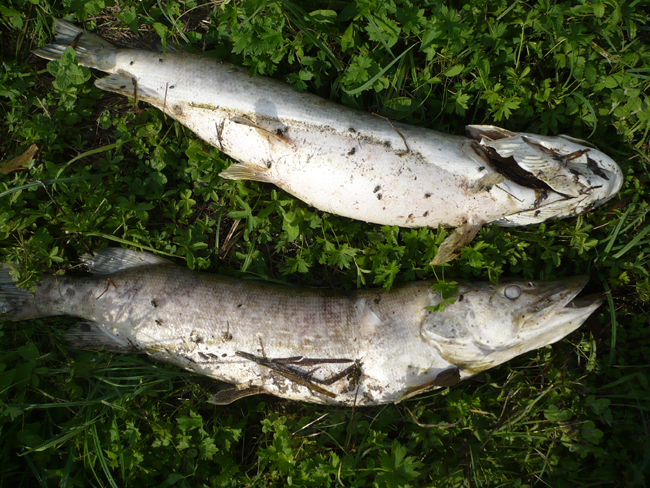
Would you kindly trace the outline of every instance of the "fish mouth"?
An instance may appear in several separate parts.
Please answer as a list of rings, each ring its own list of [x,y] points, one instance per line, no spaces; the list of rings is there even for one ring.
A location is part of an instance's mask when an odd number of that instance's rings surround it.
[[[549,283],[541,286],[542,290],[541,297],[520,314],[522,319],[518,326],[518,336],[520,344],[512,348],[518,351],[512,356],[520,354],[557,342],[578,328],[604,301],[604,297],[598,294],[594,294],[577,298],[589,279],[586,275]]]

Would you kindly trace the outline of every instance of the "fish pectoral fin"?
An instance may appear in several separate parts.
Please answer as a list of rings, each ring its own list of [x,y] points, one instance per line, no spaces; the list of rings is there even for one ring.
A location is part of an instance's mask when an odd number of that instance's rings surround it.
[[[461,381],[459,368],[454,366],[441,372],[432,380],[428,381],[423,384],[408,388],[404,394],[396,403],[403,401],[419,394],[425,392],[434,388],[454,386]]]
[[[104,275],[131,268],[154,265],[174,265],[171,261],[147,252],[139,252],[121,248],[114,248],[110,247],[102,250],[93,255],[87,254],[82,255],[80,260],[88,269],[90,273]]]
[[[106,77],[99,79],[95,82],[95,86],[103,90],[113,92],[148,102],[162,104],[164,103],[163,97],[155,90],[142,85],[133,77],[123,72],[110,75]]]
[[[228,405],[242,398],[259,394],[264,393],[263,387],[255,386],[239,387],[240,386],[220,391],[208,399],[208,402],[216,405]]]
[[[495,173],[488,173],[478,180],[474,182],[474,183],[468,191],[472,194],[476,194],[485,191],[490,191],[494,185],[501,184],[504,180],[504,176],[498,173],[494,172]]]
[[[235,163],[219,174],[222,178],[234,180],[249,180],[272,183],[276,182],[271,178],[269,170],[253,164],[247,163]]]
[[[447,237],[443,243],[439,247],[438,252],[430,264],[433,266],[443,264],[453,260],[460,255],[461,250],[471,242],[481,227],[481,225],[465,224],[455,229],[455,230],[451,235]]]
[[[119,353],[142,353],[132,342],[125,338],[119,337],[111,333],[101,324],[89,321],[87,322],[80,322],[64,333],[64,340],[73,348],[89,350],[96,350],[103,349],[107,351]]]

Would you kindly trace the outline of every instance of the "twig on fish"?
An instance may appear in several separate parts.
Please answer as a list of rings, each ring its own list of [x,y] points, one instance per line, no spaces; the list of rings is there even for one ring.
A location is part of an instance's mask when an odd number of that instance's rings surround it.
[[[311,391],[315,391],[330,398],[336,398],[337,395],[315,384],[311,378],[305,377],[303,373],[287,366],[275,362],[264,357],[261,357],[241,351],[236,351],[235,354],[249,360],[266,367],[276,372],[282,376],[296,383],[306,387]]]
[[[169,85],[169,82],[166,82],[164,98],[163,103],[162,111],[166,118],[166,112],[165,114],[166,107],[166,103]]]
[[[501,187],[497,185],[493,186],[503,191],[512,197],[521,202],[524,201],[518,198],[510,192]]]
[[[373,112],[372,115],[385,119],[401,138],[403,141],[406,147],[406,151],[398,152],[397,151],[397,155],[401,157],[409,153],[410,149],[407,142],[405,138],[402,134],[396,127],[393,123],[389,118]]]
[[[334,363],[350,363],[355,361],[351,359],[336,358],[332,359],[326,358],[306,358],[302,356],[293,356],[295,357],[281,358],[274,358],[273,361],[280,364],[286,364],[303,365],[310,366],[319,364]]]
[[[107,278],[107,282],[105,290],[97,297],[96,298],[96,299],[100,299],[108,290],[109,289],[110,285],[112,285],[116,288],[114,289],[118,289],[117,285],[109,278]]]
[[[408,407],[404,407],[411,416],[413,420],[419,427],[424,428],[440,428],[444,429],[456,427],[460,423],[460,419],[453,423],[428,424],[424,424],[418,421],[418,420]]]
[[[223,152],[222,133],[225,121],[225,119],[222,119],[221,123],[219,126],[215,121],[215,126],[217,133],[217,137],[219,145],[219,149]]]
[[[310,376],[311,380],[312,381],[328,386],[329,386],[351,374],[355,374],[355,378],[360,372],[360,368],[361,364],[357,359],[354,363],[340,372],[335,374],[331,376],[326,379],[322,380]]]
[[[70,48],[71,47],[74,49],[76,49],[76,47],[79,41],[83,35],[83,32],[79,32],[75,38],[70,44]]]
[[[137,114],[138,110],[138,83],[136,78],[132,76],[131,80],[134,87],[134,104],[136,112]]]

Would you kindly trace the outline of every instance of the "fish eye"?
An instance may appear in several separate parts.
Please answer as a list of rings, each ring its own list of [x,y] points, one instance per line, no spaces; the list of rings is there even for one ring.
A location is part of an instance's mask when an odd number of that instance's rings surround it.
[[[504,293],[507,299],[514,300],[520,297],[522,292],[520,286],[516,285],[510,285],[505,288]]]

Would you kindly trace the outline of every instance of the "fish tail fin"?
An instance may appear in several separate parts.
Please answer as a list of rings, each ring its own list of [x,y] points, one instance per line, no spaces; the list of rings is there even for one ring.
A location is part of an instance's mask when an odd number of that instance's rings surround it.
[[[0,268],[0,319],[13,321],[37,318],[41,316],[37,310],[33,294],[27,290],[17,287],[16,282],[12,279],[9,268]]]
[[[256,165],[248,163],[235,163],[219,174],[220,177],[233,180],[250,180],[264,182],[274,183],[274,179],[272,178],[268,169],[260,167]]]
[[[77,60],[80,65],[105,71],[111,71],[115,64],[115,59],[116,47],[101,37],[95,34],[87,32],[71,23],[63,20],[57,19],[54,24],[55,42],[33,51],[34,55],[50,60],[57,60],[61,58],[65,50],[69,47],[73,47],[77,56]]]

